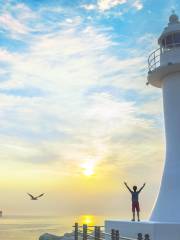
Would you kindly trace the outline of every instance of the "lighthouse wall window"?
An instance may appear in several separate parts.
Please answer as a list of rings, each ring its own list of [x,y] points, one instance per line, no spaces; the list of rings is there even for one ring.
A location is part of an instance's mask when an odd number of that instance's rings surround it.
[[[173,47],[180,47],[180,32],[175,32],[177,33],[173,33],[166,36],[166,37],[162,39],[161,45],[163,49],[171,49]]]

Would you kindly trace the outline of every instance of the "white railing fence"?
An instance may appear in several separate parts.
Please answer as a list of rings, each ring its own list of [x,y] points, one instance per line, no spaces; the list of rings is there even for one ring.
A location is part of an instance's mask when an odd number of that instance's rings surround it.
[[[159,48],[154,51],[149,55],[148,60],[148,64],[149,72],[151,72],[157,69],[160,65],[160,56],[166,53],[167,52],[171,51],[171,50],[176,48],[180,48],[180,43],[174,43],[172,44],[166,44],[166,46],[164,47]]]
[[[81,227],[78,223],[75,223],[74,227],[73,225],[74,231],[73,229],[74,236],[74,240],[150,240],[150,238],[149,234],[145,234],[144,237],[142,233],[138,233],[137,236],[137,238],[129,238],[121,235],[119,231],[120,230],[113,229],[112,228],[110,233],[103,232],[104,226],[89,226],[85,224],[84,223]]]

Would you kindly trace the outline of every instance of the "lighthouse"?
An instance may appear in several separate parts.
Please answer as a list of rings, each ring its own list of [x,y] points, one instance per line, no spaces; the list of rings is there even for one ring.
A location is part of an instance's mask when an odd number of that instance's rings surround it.
[[[137,238],[137,233],[148,234],[151,240],[180,240],[180,24],[179,17],[173,12],[169,19],[168,25],[164,29],[158,40],[159,48],[151,53],[148,59],[148,66],[149,68],[147,80],[147,85],[154,87],[158,90],[162,91],[165,127],[166,145],[166,151],[164,165],[164,169],[161,181],[160,188],[158,195],[149,220],[141,222],[134,222],[119,220],[109,220],[105,221],[105,228],[106,232],[110,232],[112,228],[119,230],[122,236],[135,239]]]
[[[148,61],[149,66],[148,79],[148,83],[155,87],[162,89],[164,113],[166,145],[166,152],[163,175],[162,177],[160,190],[150,218],[152,222],[180,223],[180,22],[178,17],[174,12],[169,18],[168,26],[164,30],[158,40],[159,48],[150,55]]]

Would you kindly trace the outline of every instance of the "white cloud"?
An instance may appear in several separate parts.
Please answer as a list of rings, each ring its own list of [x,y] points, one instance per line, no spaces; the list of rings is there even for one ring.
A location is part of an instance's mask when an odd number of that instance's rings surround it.
[[[11,12],[15,13],[18,19],[22,22],[22,21],[27,22],[27,20],[37,19],[38,18],[38,14],[33,11],[31,11],[33,10],[26,5],[27,4],[22,3],[18,3],[16,4],[11,8]]]
[[[83,8],[88,11],[95,10],[96,9],[96,5],[94,4],[84,4],[86,5],[82,5],[82,9]]]
[[[20,141],[16,143],[21,145],[22,140],[31,145],[32,157],[32,162],[37,154],[37,159],[42,159],[39,154],[41,152],[44,157],[40,142],[45,141],[49,155],[56,159],[61,158],[61,162],[67,161],[67,163],[84,158],[86,154],[94,154],[100,151],[97,146],[101,146],[100,149],[105,148],[110,144],[109,140],[119,132],[124,136],[129,136],[135,132],[138,126],[146,129],[154,123],[150,121],[145,122],[136,116],[137,110],[133,103],[117,99],[110,93],[101,92],[96,94],[96,88],[100,88],[106,85],[112,86],[123,89],[140,88],[136,82],[133,87],[134,74],[141,70],[144,59],[140,56],[133,59],[129,58],[125,60],[120,59],[110,53],[110,48],[115,45],[108,34],[100,29],[97,29],[91,26],[81,30],[76,31],[77,25],[70,25],[51,35],[44,35],[37,37],[31,43],[29,52],[14,55],[4,50],[0,52],[2,56],[11,66],[11,75],[10,80],[0,84],[1,89],[11,91],[19,89],[26,91],[30,88],[40,89],[45,95],[31,98],[26,96],[6,95],[0,95],[1,103],[2,123],[8,134],[17,135]],[[60,156],[54,157],[54,153],[59,148],[62,150]],[[38,139],[39,143],[32,146],[33,139]],[[95,91],[85,96],[92,87]],[[25,160],[24,156],[20,157],[18,151],[18,159]],[[106,152],[104,152],[102,158],[106,158]],[[26,159],[30,162],[30,157]]]
[[[18,20],[12,17],[10,14],[7,13],[0,16],[0,21],[1,27],[3,27],[5,29],[11,31],[14,35],[15,33],[22,34],[26,34],[28,32],[28,28]]]
[[[0,57],[1,61],[9,62],[10,64],[11,60],[12,62],[15,56],[17,57],[18,55],[15,54],[10,52],[4,48],[0,48]]]
[[[110,51],[112,47],[125,48],[113,41],[109,30],[91,26],[84,26],[81,18],[70,16],[59,22],[60,27],[48,34],[43,33],[31,39],[28,51],[14,54],[4,49],[0,49],[0,57],[11,66],[9,70],[10,75],[8,81],[1,82],[0,107],[1,124],[3,127],[2,135],[8,135],[15,138],[14,144],[18,147],[12,147],[12,155],[8,158],[12,158],[13,153],[16,161],[39,162],[43,163],[43,157],[45,165],[47,160],[53,164],[62,164],[64,168],[73,164],[90,155],[98,155],[98,161],[102,162],[110,156],[113,152],[119,156],[119,152],[117,139],[123,147],[128,149],[129,140],[124,142],[124,139],[133,139],[135,136],[141,139],[148,134],[154,134],[154,121],[145,119],[141,116],[137,116],[138,111],[142,111],[143,107],[137,106],[135,102],[127,101],[120,96],[114,96],[113,92],[104,90],[107,85],[109,89],[113,88],[124,93],[128,90],[137,91],[144,94],[145,78],[142,74],[146,60],[141,51],[133,49],[127,49],[126,59],[122,56]],[[30,98],[26,93],[30,89],[35,89],[40,90],[42,94]],[[22,157],[19,149],[23,148],[28,149],[28,145],[31,153],[27,159],[22,150]],[[9,150],[12,145],[8,137],[6,141]],[[46,149],[47,158],[45,158],[44,149]],[[134,148],[139,147],[134,142]],[[148,116],[148,110],[144,113]],[[44,24],[41,29],[46,28]],[[139,39],[139,41],[144,41],[144,39]],[[17,93],[20,89],[21,94]]]
[[[9,36],[12,38],[18,39],[22,39],[25,35],[29,34],[33,29],[32,28],[28,26],[28,22],[39,19],[39,15],[31,10],[28,6],[23,3],[19,3],[15,4],[10,6],[12,7],[4,5],[4,8],[1,9],[0,22],[0,28],[6,31],[8,36]]]
[[[141,0],[135,0],[132,5],[134,6],[132,7],[134,7],[138,10],[144,9],[143,8],[143,2],[142,4]]]
[[[126,4],[128,5],[128,9],[135,8],[137,10],[141,10],[143,8],[143,4],[141,0],[97,0],[97,4],[86,4],[82,6],[84,9],[89,11],[97,9],[100,11],[104,12],[112,9],[121,5]],[[122,13],[122,11],[120,14],[121,17]],[[117,17],[117,12],[116,15]]]
[[[127,0],[98,0],[98,3],[97,3],[99,10],[104,11],[108,10],[119,5],[123,4],[127,2]]]

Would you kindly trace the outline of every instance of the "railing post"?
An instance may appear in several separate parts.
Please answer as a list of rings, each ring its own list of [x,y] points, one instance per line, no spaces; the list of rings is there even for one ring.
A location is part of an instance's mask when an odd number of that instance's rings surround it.
[[[142,233],[138,233],[138,235],[137,240],[143,240],[143,236]]]
[[[95,240],[99,240],[100,238],[101,233],[100,232],[100,227],[99,226],[95,226],[94,234]]]
[[[117,240],[121,239],[120,238],[119,230],[116,230],[115,233],[115,239]]]
[[[145,240],[150,240],[150,238],[149,234],[145,234],[144,239]]]
[[[83,240],[87,240],[87,224],[83,224]]]
[[[75,223],[74,228],[74,240],[78,240],[78,223]]]
[[[116,240],[116,232],[113,228],[111,231],[111,240]]]
[[[162,46],[160,48],[160,54],[162,54],[163,53]]]

